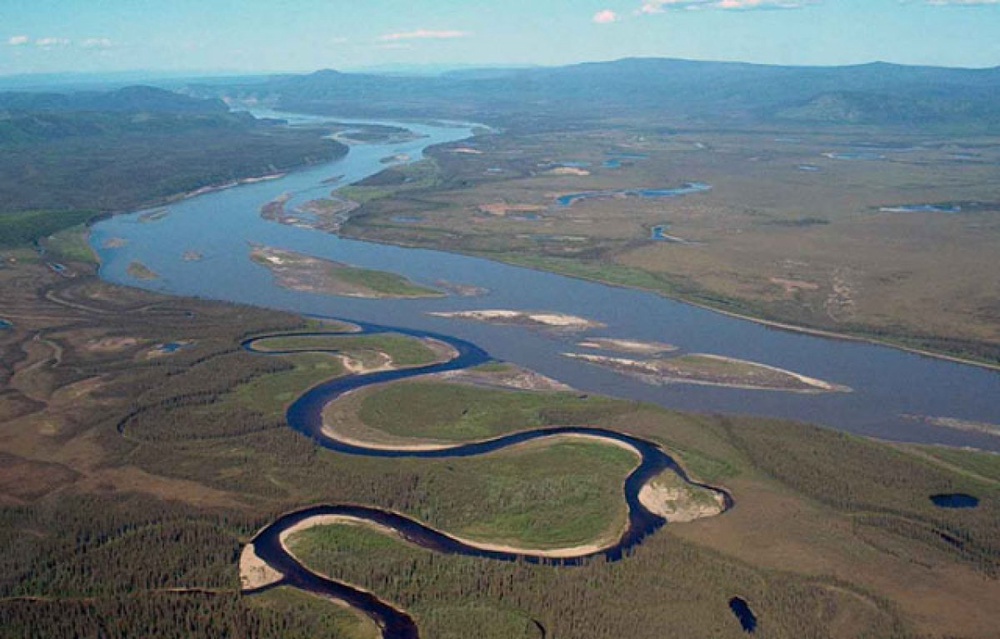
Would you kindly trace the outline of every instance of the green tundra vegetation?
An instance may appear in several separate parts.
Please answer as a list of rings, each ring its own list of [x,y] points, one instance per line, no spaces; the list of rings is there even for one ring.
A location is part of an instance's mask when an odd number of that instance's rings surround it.
[[[306,388],[348,372],[337,354],[309,353],[318,343],[365,365],[419,366],[444,356],[441,350],[400,335],[303,337],[302,332],[338,328],[267,310],[163,296],[102,283],[79,231],[63,231],[101,214],[149,204],[193,189],[285,169],[342,151],[330,142],[178,97],[133,91],[72,105],[59,98],[0,95],[2,156],[0,176],[0,310],[12,326],[0,332],[0,629],[0,637],[373,637],[373,623],[329,602],[282,588],[251,596],[240,592],[239,555],[256,531],[288,510],[321,503],[354,503],[398,511],[442,530],[483,541],[548,548],[606,541],[619,530],[626,511],[620,485],[636,460],[626,451],[602,444],[554,439],[471,459],[389,460],[330,453],[287,427],[284,410]],[[587,424],[637,435],[663,445],[697,480],[728,489],[737,507],[722,516],[664,527],[617,563],[595,558],[576,568],[438,555],[360,527],[324,526],[294,536],[295,551],[311,568],[362,586],[413,614],[424,637],[571,637],[584,639],[745,636],[726,605],[736,595],[751,603],[761,637],[994,638],[1000,587],[1000,456],[979,452],[881,443],[796,423],[745,417],[683,414],[640,403],[566,393],[503,390],[424,380],[366,389],[335,404],[339,419],[385,436],[460,441],[546,425]],[[792,151],[781,150],[770,129],[745,138],[730,132],[619,127],[516,117],[518,130],[477,138],[482,156],[437,149],[426,181],[384,175],[358,188],[377,189],[349,230],[372,238],[461,250],[661,291],[719,307],[990,359],[996,355],[991,292],[975,298],[948,279],[993,246],[989,209],[974,210],[968,218],[875,213],[891,199],[948,151],[951,137],[877,171],[829,161],[823,170],[877,199],[852,200],[843,217],[831,186],[815,190],[812,201],[839,211],[766,204],[768,194],[736,186],[851,141],[824,131]],[[482,211],[481,204],[549,205],[552,195],[615,186],[655,186],[703,176],[715,186],[704,209],[694,198],[667,203],[595,201],[547,211],[554,224],[590,225],[584,242],[538,239],[529,220]],[[932,306],[900,305],[909,316],[879,315],[879,286],[930,278],[924,258],[941,266]],[[953,261],[905,244],[879,254],[862,237],[909,237],[925,246],[963,226]],[[597,164],[627,146],[654,159],[623,178]],[[785,118],[836,118],[842,99],[810,102]],[[929,496],[963,492],[981,499],[975,510],[937,509]],[[595,163],[590,176],[548,173],[549,166],[569,155]],[[250,353],[239,345],[250,337],[277,334],[270,347],[298,351],[288,355]],[[804,240],[817,263],[764,259]],[[693,246],[650,241],[649,226],[665,222]],[[65,264],[66,278],[50,271],[26,244],[37,241]],[[953,183],[946,192],[906,191],[907,199],[966,200],[967,193]],[[896,109],[897,118],[953,118],[938,105]],[[870,258],[860,272],[837,270],[837,254]],[[741,277],[714,280],[702,270],[707,262]],[[423,222],[397,225],[390,217],[418,210]],[[808,187],[799,173],[778,190]],[[882,107],[861,101],[870,119]]]
[[[333,355],[298,353],[286,356],[248,353],[238,345],[250,336],[287,333],[293,341],[316,325],[285,314],[115,288],[86,275],[87,265],[69,262],[77,277],[67,280],[31,262],[0,269],[0,304],[16,325],[0,334],[0,443],[0,536],[6,549],[0,571],[0,636],[43,635],[300,637],[319,632],[345,637],[362,636],[371,629],[337,606],[298,594],[240,595],[237,562],[243,543],[281,512],[316,503],[361,503],[405,513],[440,529],[488,542],[548,547],[601,541],[618,530],[625,512],[620,483],[635,461],[628,452],[596,443],[547,441],[489,456],[457,460],[385,460],[341,455],[318,448],[285,425],[282,408],[319,379],[344,373]],[[665,527],[618,564],[596,559],[577,569],[435,555],[360,528],[320,528],[302,535],[308,565],[363,586],[414,614],[424,636],[735,637],[742,633],[725,606],[732,595],[747,598],[761,621],[760,636],[989,637],[995,626],[982,614],[996,599],[1000,544],[1000,463],[990,454],[882,444],[798,424],[747,418],[685,415],[634,402],[418,381],[365,390],[355,417],[371,429],[393,429],[394,413],[363,408],[379,393],[415,403],[405,413],[419,435],[460,439],[555,423],[587,423],[660,441],[696,478],[731,490],[738,508],[720,517]],[[930,504],[929,494],[964,491],[982,499],[975,510],[941,510]],[[333,338],[342,352],[378,350],[377,336]],[[161,353],[157,346],[174,340],[188,345],[173,353]]]

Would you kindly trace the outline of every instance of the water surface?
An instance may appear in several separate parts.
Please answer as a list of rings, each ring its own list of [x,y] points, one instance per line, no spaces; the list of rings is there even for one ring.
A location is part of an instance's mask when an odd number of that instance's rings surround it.
[[[895,440],[1000,449],[1000,439],[981,433],[946,429],[912,419],[912,415],[931,415],[988,424],[1000,420],[1000,373],[869,344],[820,338],[779,330],[676,302],[650,293],[612,287],[464,256],[342,239],[332,235],[261,220],[259,207],[285,193],[290,193],[289,207],[329,194],[334,185],[323,183],[334,176],[345,176],[338,184],[350,184],[384,169],[379,159],[400,153],[419,161],[426,146],[469,138],[472,126],[386,123],[405,126],[427,137],[395,144],[355,145],[345,158],[273,180],[212,193],[172,204],[166,217],[153,222],[139,222],[139,212],[106,220],[93,227],[92,244],[102,259],[101,274],[106,280],[172,294],[238,302],[320,316],[336,317],[445,334],[476,343],[493,356],[531,368],[586,391],[649,401],[674,409],[764,415],[813,422],[855,433]],[[808,395],[674,384],[659,387],[564,357],[582,336],[513,326],[497,326],[426,315],[430,312],[473,310],[486,308],[556,311],[593,319],[608,326],[588,335],[664,342],[679,345],[684,351],[717,354],[759,362],[854,388],[854,393]],[[397,272],[427,287],[440,280],[489,290],[487,296],[412,300],[368,300],[331,297],[287,290],[276,286],[268,269],[250,261],[251,242],[368,268]],[[131,261],[139,261],[162,277],[152,281],[138,281],[126,273]],[[119,248],[104,247],[111,237],[128,241]],[[189,250],[205,256],[200,262],[182,259]],[[294,115],[293,122],[314,123],[318,118]],[[667,197],[678,190],[649,191]]]

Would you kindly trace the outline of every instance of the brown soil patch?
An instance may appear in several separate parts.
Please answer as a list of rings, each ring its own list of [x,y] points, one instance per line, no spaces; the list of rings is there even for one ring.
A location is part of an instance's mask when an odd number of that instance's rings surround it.
[[[510,213],[526,213],[542,211],[547,207],[527,204],[511,204],[504,202],[494,202],[496,203],[483,204],[478,207],[481,212],[491,215],[503,217]]]

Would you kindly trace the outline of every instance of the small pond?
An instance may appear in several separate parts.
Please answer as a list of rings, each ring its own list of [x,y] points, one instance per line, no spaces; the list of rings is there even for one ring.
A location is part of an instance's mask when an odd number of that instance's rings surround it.
[[[971,495],[960,493],[950,493],[948,494],[938,494],[930,496],[930,499],[934,505],[940,508],[953,509],[972,509],[978,507],[980,500],[976,497]]]
[[[744,632],[749,633],[754,633],[757,626],[757,618],[751,609],[747,601],[739,597],[734,597],[729,602],[729,607],[739,621]]]
[[[637,197],[645,199],[673,198],[707,191],[711,189],[711,185],[700,183],[688,183],[678,188],[670,189],[635,189],[600,191],[584,192],[565,195],[557,198],[558,205],[566,207],[571,206],[577,202],[592,199],[609,199],[619,197]]]

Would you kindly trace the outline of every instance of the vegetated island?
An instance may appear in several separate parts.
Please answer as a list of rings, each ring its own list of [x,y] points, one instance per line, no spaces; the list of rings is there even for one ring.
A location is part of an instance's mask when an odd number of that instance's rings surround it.
[[[279,286],[296,291],[338,296],[380,299],[396,299],[444,297],[440,291],[419,286],[397,274],[355,267],[337,262],[309,256],[296,252],[255,245],[251,253],[251,260],[268,268],[274,276]]]
[[[462,319],[504,325],[516,325],[577,331],[605,327],[603,323],[572,315],[553,312],[535,312],[499,309],[480,310],[428,313],[433,316]]]
[[[144,264],[138,261],[132,261],[128,266],[126,270],[127,274],[132,277],[139,280],[150,281],[159,279],[159,275]]]
[[[286,205],[291,198],[291,194],[283,194],[261,207],[261,217],[266,220],[303,228],[307,228],[329,233],[337,233],[343,224],[349,220],[351,213],[358,209],[360,205],[352,200],[336,197],[311,200],[289,211]]]
[[[435,287],[461,297],[477,297],[485,295],[489,293],[489,289],[471,285],[465,285],[451,282],[444,280],[437,280],[432,283]]]
[[[850,392],[850,388],[759,363],[721,356],[706,354],[690,354],[668,358],[633,359],[576,353],[563,353],[567,357],[598,365],[634,377],[651,384],[685,383],[755,390],[768,390],[807,393],[832,392]]]

